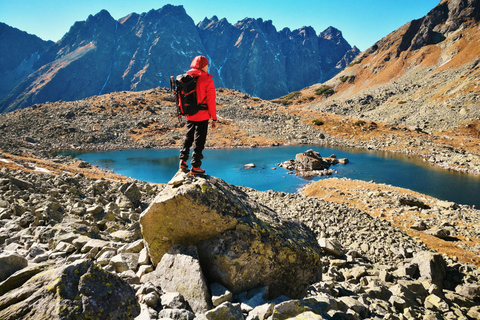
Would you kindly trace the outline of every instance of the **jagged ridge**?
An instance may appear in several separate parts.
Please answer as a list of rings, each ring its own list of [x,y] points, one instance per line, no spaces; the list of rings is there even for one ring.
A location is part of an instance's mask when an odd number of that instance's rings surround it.
[[[317,37],[313,29],[307,27],[292,31],[285,29],[278,33],[271,21],[247,18],[232,26],[226,19],[220,20],[216,17],[204,20],[196,26],[182,6],[166,5],[162,8],[138,15],[134,13],[116,21],[104,10],[82,22],[76,22],[62,39],[42,52],[31,73],[18,84],[0,103],[0,112],[8,111],[38,103],[60,100],[76,100],[99,94],[127,90],[142,91],[160,86],[169,87],[169,76],[185,72],[194,56],[200,54],[208,56],[211,61],[211,72],[217,87],[228,87],[267,99],[275,98],[320,81],[325,81],[341,70],[360,51],[347,43],[339,30],[331,27]]]

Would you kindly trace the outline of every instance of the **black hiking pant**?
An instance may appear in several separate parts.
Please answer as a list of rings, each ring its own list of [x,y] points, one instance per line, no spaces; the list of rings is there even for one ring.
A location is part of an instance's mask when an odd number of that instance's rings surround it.
[[[195,145],[193,150],[192,159],[191,163],[192,167],[200,167],[202,163],[203,155],[202,153],[204,149],[208,130],[209,120],[203,121],[187,121],[187,130],[183,145],[180,150],[180,154],[179,159],[187,161],[189,157],[189,152],[194,142]]]

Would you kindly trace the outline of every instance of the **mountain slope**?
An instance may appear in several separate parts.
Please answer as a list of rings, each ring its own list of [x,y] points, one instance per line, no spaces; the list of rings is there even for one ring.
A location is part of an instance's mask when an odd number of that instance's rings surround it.
[[[36,70],[35,66],[40,57],[41,53],[48,49],[54,43],[51,41],[44,41],[36,36],[28,34],[24,32],[0,22],[0,51],[0,97],[4,97],[29,74]]]
[[[391,33],[367,50],[353,63],[334,78],[324,84],[334,88],[335,94],[309,105],[309,109],[329,112],[376,121],[386,121],[424,130],[448,129],[461,126],[470,126],[475,134],[480,130],[480,63],[480,0],[443,0],[422,19],[412,21]],[[305,94],[315,89],[305,89]]]
[[[195,25],[182,6],[167,5],[160,9],[141,14],[133,14],[116,21],[104,10],[84,21],[75,23],[62,39],[48,48],[35,63],[36,68],[0,102],[0,112],[9,111],[47,101],[66,100],[75,100],[104,93],[127,90],[140,91],[160,86],[169,87],[169,76],[185,72],[194,56],[201,54],[208,56],[211,62],[210,70],[217,86],[237,89],[247,93],[269,99],[277,97],[320,81],[325,81],[342,69],[342,61],[350,62],[359,51],[347,43],[339,30],[329,28],[317,37],[313,29],[307,28],[291,31],[287,29],[277,32],[271,21],[247,18],[234,25],[214,17]]]

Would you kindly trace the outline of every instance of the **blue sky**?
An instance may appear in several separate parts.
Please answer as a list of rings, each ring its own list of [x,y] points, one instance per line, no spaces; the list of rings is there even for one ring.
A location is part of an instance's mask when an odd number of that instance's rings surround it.
[[[286,27],[292,30],[307,26],[313,27],[318,34],[329,26],[333,26],[342,31],[344,37],[351,46],[355,45],[362,51],[368,48],[383,37],[411,20],[421,18],[438,4],[441,0],[279,0],[242,0],[236,1],[214,0],[186,0],[180,1],[136,0],[0,0],[0,21],[23,31],[36,35],[45,40],[59,41],[76,21],[85,21],[90,14],[96,14],[104,8],[117,20],[133,12],[141,13],[160,8],[166,4],[183,5],[188,15],[197,23],[206,17],[210,18],[215,14],[219,19],[226,18],[232,24],[247,17],[271,20],[278,31]]]

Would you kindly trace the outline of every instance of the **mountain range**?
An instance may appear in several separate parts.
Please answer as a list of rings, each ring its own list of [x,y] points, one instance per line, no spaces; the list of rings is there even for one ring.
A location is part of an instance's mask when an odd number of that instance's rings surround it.
[[[181,6],[166,5],[160,9],[141,14],[133,13],[117,21],[105,9],[95,15],[90,15],[86,21],[76,22],[59,42],[44,41],[37,37],[0,23],[0,32],[2,39],[0,46],[0,113],[49,101],[65,100],[69,101],[116,91],[140,91],[160,86],[168,88],[170,76],[185,72],[194,56],[201,54],[209,57],[211,73],[217,87],[231,88],[265,99],[272,99],[316,83],[326,81],[343,69],[358,55],[359,50],[349,45],[339,30],[329,27],[318,35],[312,27],[305,27],[291,31],[288,27],[278,32],[270,20],[247,18],[232,25],[226,19],[206,18],[196,25]]]

